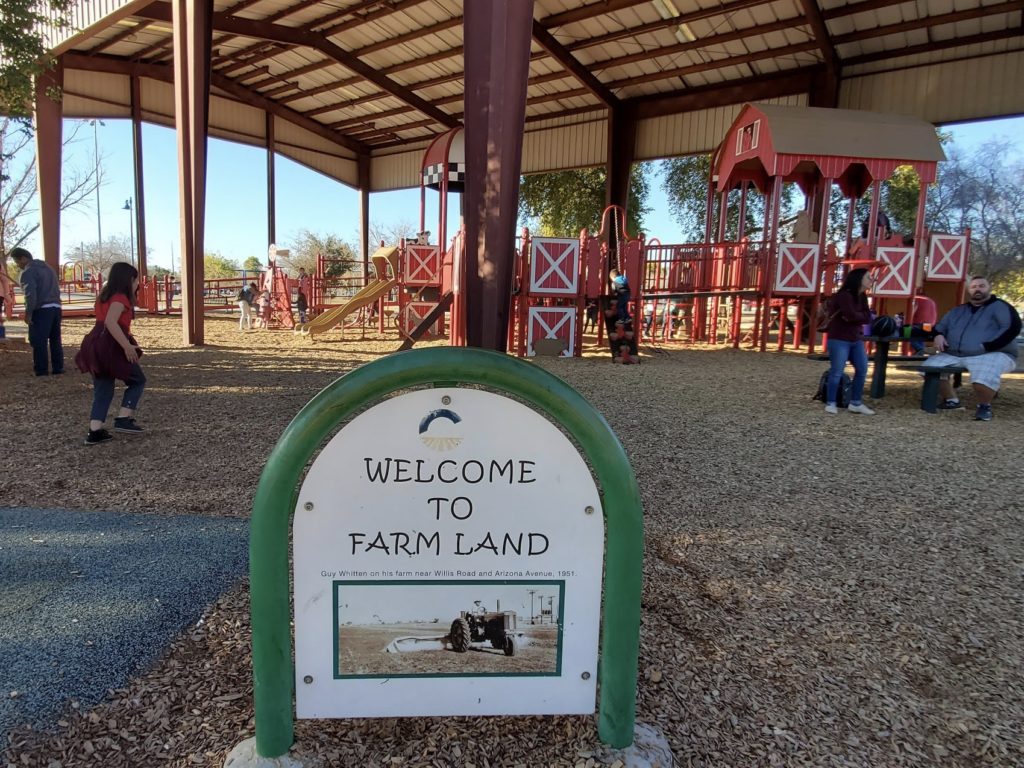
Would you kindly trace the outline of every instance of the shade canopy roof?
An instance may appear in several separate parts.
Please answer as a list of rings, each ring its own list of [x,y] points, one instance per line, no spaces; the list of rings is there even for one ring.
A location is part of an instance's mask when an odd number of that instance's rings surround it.
[[[646,159],[713,149],[745,101],[822,105],[905,113],[934,123],[1024,112],[1024,3],[983,0],[855,0],[535,0],[522,171],[528,172],[594,165],[607,160],[607,118],[613,110],[637,121],[636,158]],[[464,75],[462,2],[450,0],[214,0],[210,134],[260,146],[267,140],[267,115],[273,123],[277,151],[355,187],[358,179],[357,157],[369,157],[373,190],[418,185],[423,151],[438,135],[462,124]],[[171,5],[163,0],[80,0],[73,14],[76,30],[52,41],[65,66],[65,117],[129,117],[133,79],[137,79],[142,118],[170,126],[174,120]]]

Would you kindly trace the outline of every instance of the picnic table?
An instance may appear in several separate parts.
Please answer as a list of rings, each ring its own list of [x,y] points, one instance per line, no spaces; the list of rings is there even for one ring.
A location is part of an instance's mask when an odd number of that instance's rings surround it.
[[[881,399],[885,394],[886,372],[890,360],[904,362],[924,361],[928,357],[922,354],[912,355],[890,355],[890,344],[906,342],[909,340],[897,335],[887,337],[869,336],[865,337],[865,341],[872,343],[876,346],[872,357],[873,365],[870,390],[870,398],[875,399]]]

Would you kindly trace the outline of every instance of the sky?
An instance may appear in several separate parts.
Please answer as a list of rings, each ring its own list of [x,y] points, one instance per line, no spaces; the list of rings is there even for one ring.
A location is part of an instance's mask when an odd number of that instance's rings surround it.
[[[205,248],[240,264],[248,257],[257,256],[264,262],[267,252],[266,155],[263,149],[210,138],[208,158]],[[96,242],[99,223],[104,238],[128,235],[133,214],[123,208],[134,195],[131,125],[129,120],[105,120],[98,126],[83,125],[75,142],[65,148],[64,167],[85,166],[95,163],[94,142],[98,145],[104,179],[97,202],[95,195],[61,216],[61,260],[80,243]],[[334,234],[355,245],[359,236],[359,192],[279,155],[276,160],[277,246],[286,248],[303,228],[319,234]],[[173,129],[144,123],[142,132],[148,264],[177,269],[180,261],[176,145]],[[389,228],[405,222],[413,232],[419,225],[419,189],[370,194],[370,221]],[[966,152],[992,138],[1003,137],[1024,145],[1024,117],[945,126],[953,135],[955,146]],[[671,217],[659,175],[651,186],[650,212],[645,218],[645,232],[663,243],[683,242],[679,226]],[[436,234],[438,194],[428,189],[426,227]],[[39,252],[38,233],[24,244],[35,253]],[[449,237],[457,228],[457,218],[449,217]],[[74,121],[66,120],[65,135],[70,134]],[[458,211],[455,200],[448,209]]]

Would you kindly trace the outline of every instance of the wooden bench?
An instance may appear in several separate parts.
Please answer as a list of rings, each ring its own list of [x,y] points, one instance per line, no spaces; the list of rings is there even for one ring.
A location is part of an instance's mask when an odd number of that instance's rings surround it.
[[[960,387],[962,379],[962,374],[968,371],[967,367],[953,365],[949,366],[930,366],[902,364],[895,366],[902,370],[910,370],[924,374],[924,380],[921,393],[921,409],[929,413],[936,413],[939,391],[940,378],[944,375],[952,375],[954,388]]]

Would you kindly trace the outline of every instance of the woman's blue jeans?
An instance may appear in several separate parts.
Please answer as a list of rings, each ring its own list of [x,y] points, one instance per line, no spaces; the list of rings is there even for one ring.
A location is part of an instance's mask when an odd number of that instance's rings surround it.
[[[102,378],[93,376],[94,394],[90,418],[96,421],[105,421],[114,395],[115,385],[115,379],[109,378]],[[121,407],[132,411],[136,409],[144,389],[146,378],[139,364],[135,362],[132,366],[132,375],[124,381],[127,386],[122,399]]]
[[[852,382],[851,395],[851,404],[861,404],[866,379],[868,362],[866,348],[863,341],[847,341],[829,338],[827,347],[830,361],[830,370],[827,385],[827,404],[836,404],[838,389],[847,361],[853,363],[855,374]]]

